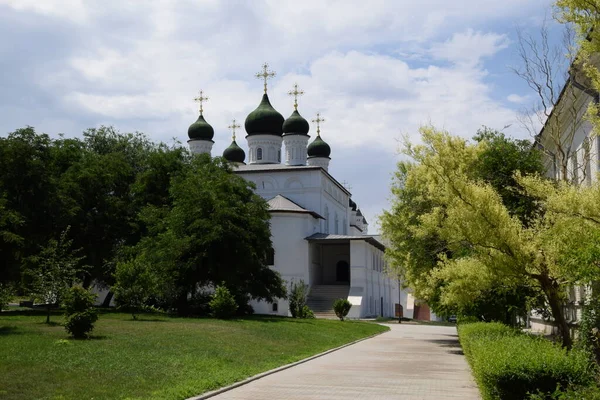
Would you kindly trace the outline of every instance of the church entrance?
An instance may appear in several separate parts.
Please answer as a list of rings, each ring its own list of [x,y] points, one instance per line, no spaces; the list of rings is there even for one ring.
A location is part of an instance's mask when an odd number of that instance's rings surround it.
[[[346,261],[342,260],[337,262],[336,267],[336,281],[340,283],[348,283],[349,285],[350,279],[350,267],[349,265]]]

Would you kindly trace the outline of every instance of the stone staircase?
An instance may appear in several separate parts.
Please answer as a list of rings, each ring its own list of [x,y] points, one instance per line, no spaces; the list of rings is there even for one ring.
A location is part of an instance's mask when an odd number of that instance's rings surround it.
[[[333,304],[336,299],[342,298],[347,299],[349,292],[350,286],[346,285],[313,285],[307,299],[307,304],[314,313],[317,318],[322,318],[333,319],[337,318],[333,310]]]

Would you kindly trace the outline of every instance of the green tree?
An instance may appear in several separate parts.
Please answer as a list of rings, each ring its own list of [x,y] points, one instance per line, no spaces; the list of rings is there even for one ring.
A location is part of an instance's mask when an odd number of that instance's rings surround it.
[[[47,313],[46,323],[50,323],[50,314],[51,308],[59,303],[66,290],[68,290],[76,280],[77,276],[82,270],[80,263],[83,257],[78,255],[79,250],[73,250],[72,247],[73,240],[68,238],[69,229],[65,229],[61,234],[58,240],[52,239],[42,248],[38,254],[29,258],[27,263],[31,266],[25,271],[26,277],[30,282],[30,292],[35,300],[41,301],[46,307]]]
[[[460,257],[470,253],[470,247],[456,242],[449,246],[448,241],[435,229],[423,230],[421,218],[435,210],[443,213],[446,207],[445,200],[428,194],[429,188],[415,179],[415,170],[419,165],[413,161],[400,161],[391,190],[394,201],[391,210],[384,212],[381,222],[383,231],[394,245],[385,250],[393,265],[400,266],[395,269],[404,283],[412,288],[416,297],[425,300],[438,315],[467,315],[489,320],[500,320],[506,323],[515,323],[515,315],[524,315],[527,311],[527,302],[536,297],[525,283],[517,287],[498,285],[480,292],[477,300],[462,304],[443,302],[441,298],[445,281],[432,279],[431,275],[441,257],[450,258]],[[525,174],[539,173],[543,169],[539,154],[532,150],[529,142],[507,138],[503,133],[484,127],[475,135],[478,151],[464,160],[464,173],[471,179],[490,184],[499,194],[503,203],[511,214],[526,224],[536,215],[538,206],[534,198],[525,194],[514,178],[515,171],[521,171]]]
[[[415,275],[425,299],[436,294],[441,304],[465,307],[494,287],[515,288],[523,284],[544,296],[558,329],[565,347],[571,347],[571,339],[562,304],[565,288],[582,276],[580,267],[562,262],[567,246],[557,243],[556,233],[568,230],[550,213],[540,213],[525,226],[516,215],[512,215],[502,198],[492,185],[472,176],[471,169],[485,149],[485,143],[473,145],[460,138],[429,128],[421,128],[423,146],[407,146],[406,153],[415,160],[404,179],[404,187],[395,186],[396,191],[415,190],[431,201],[432,207],[421,214],[412,216],[418,222],[413,225],[400,224],[417,237],[425,238],[429,235],[436,235],[445,242],[447,251],[438,255],[435,267],[421,274],[414,274],[413,264],[403,262],[411,258],[413,252],[405,246],[396,244],[395,237],[403,233],[393,231],[395,222],[407,219],[407,215],[397,214],[406,208],[395,197],[392,211],[383,216],[382,230],[392,241],[391,256],[395,266],[407,276]]]
[[[203,286],[223,284],[256,299],[271,301],[275,298],[285,297],[285,290],[281,276],[266,265],[265,256],[271,245],[268,208],[266,202],[254,193],[252,184],[232,172],[228,163],[221,159],[212,159],[206,155],[194,157],[172,181],[170,192],[172,206],[147,206],[141,214],[141,219],[148,228],[148,233],[135,248],[139,261],[152,266],[161,284],[161,293],[182,314],[187,314],[188,299]]]
[[[148,300],[158,294],[158,284],[156,280],[156,276],[147,265],[142,264],[139,260],[133,260],[131,261],[118,263],[115,274],[115,284],[112,289],[115,294],[115,300],[118,306],[131,312],[133,319],[137,319],[137,315],[148,302]]]

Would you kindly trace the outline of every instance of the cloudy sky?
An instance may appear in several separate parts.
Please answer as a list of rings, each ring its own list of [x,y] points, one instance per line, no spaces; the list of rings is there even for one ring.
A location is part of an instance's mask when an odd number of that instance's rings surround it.
[[[527,88],[508,68],[518,63],[515,51],[517,26],[535,31],[550,9],[550,0],[301,0],[137,0],[0,0],[0,136],[28,124],[50,135],[78,136],[85,128],[111,124],[122,131],[143,131],[156,140],[187,140],[187,127],[197,118],[197,106],[192,100],[201,88],[210,98],[203,114],[216,130],[213,155],[221,153],[231,140],[227,127],[233,117],[242,122],[258,104],[262,94],[262,82],[253,77],[266,60],[278,74],[268,85],[271,102],[286,118],[293,111],[293,100],[286,95],[296,81],[306,93],[300,100],[299,111],[309,120],[320,111],[326,120],[322,127],[322,136],[332,147],[330,171],[339,181],[349,181],[353,195],[373,228],[378,214],[388,205],[389,180],[399,157],[397,140],[404,134],[416,138],[419,125],[429,123],[470,138],[481,125],[502,129],[515,136],[527,137],[516,120],[517,111],[533,99]]]

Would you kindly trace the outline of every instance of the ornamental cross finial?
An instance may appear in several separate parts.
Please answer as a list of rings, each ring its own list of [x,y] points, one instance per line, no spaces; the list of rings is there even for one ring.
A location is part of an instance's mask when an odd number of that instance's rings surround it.
[[[209,99],[209,98],[203,95],[203,91],[201,89],[199,92],[199,96],[193,99],[197,102],[199,103],[199,110],[201,116],[203,113],[203,102],[208,101]]]
[[[293,86],[294,90],[292,90],[288,91],[288,95],[293,96],[294,98],[294,107],[296,111],[298,107],[298,104],[297,99],[298,101],[298,96],[300,96],[304,94],[304,92],[303,90],[299,90],[298,85],[296,82]]]
[[[232,123],[228,128],[232,130],[232,134],[233,140],[234,142],[236,139],[235,131],[236,129],[242,127],[238,124],[236,124],[236,120],[234,119],[233,118]]]
[[[317,118],[312,120],[312,122],[317,124],[317,136],[320,136],[320,123],[325,122],[325,119],[321,117],[320,113],[317,113]]]
[[[276,76],[276,73],[273,71],[268,71],[269,67],[267,63],[264,63],[262,67],[262,72],[256,73],[255,76],[259,79],[263,79],[264,81],[264,89],[265,95],[267,92],[267,80]]]

